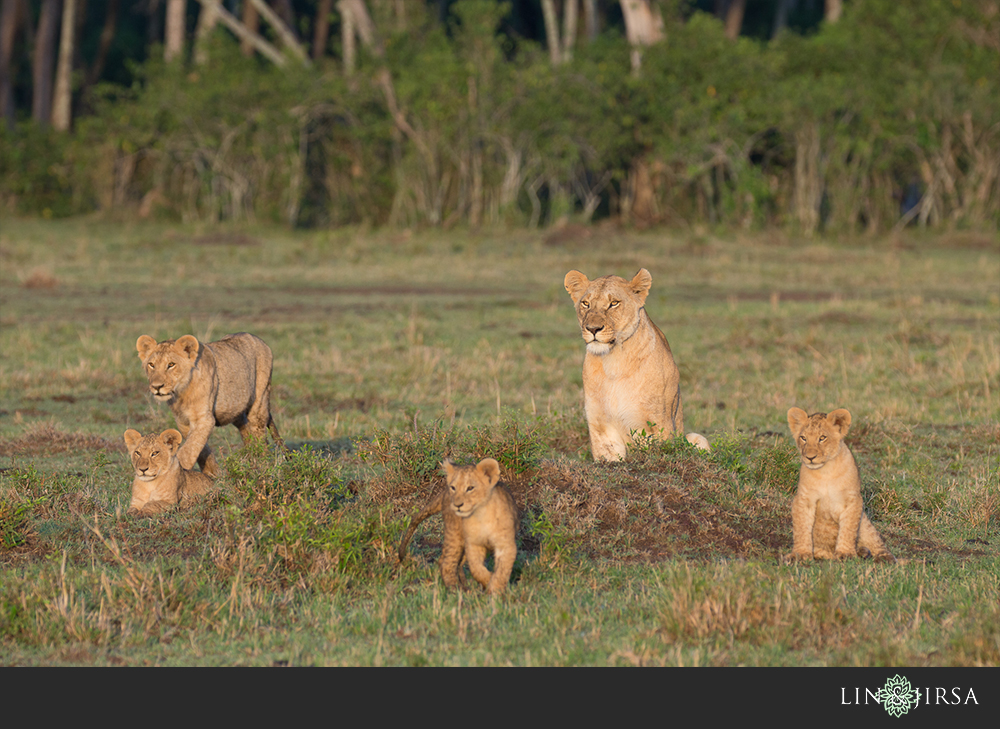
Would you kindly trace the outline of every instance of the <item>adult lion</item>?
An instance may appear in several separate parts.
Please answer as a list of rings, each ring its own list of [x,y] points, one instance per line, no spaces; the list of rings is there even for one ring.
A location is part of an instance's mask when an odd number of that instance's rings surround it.
[[[207,344],[190,335],[157,343],[151,336],[143,335],[137,339],[136,347],[149,382],[149,389],[157,401],[169,403],[184,441],[177,455],[182,467],[190,470],[197,462],[203,472],[212,477],[219,475],[219,468],[208,444],[209,436],[216,425],[236,424],[244,444],[250,437],[262,437],[268,429],[279,446],[284,446],[270,411],[270,391],[273,355],[267,344],[251,333],[237,333]]]
[[[587,345],[583,368],[584,403],[594,460],[617,460],[624,457],[633,434],[645,431],[656,439],[668,438],[684,430],[678,370],[666,338],[646,313],[644,306],[651,284],[651,274],[643,267],[630,282],[612,274],[591,281],[580,271],[572,270],[565,275],[564,286],[574,302],[583,338]],[[710,449],[706,437],[696,433],[688,433],[687,440],[701,449]]]

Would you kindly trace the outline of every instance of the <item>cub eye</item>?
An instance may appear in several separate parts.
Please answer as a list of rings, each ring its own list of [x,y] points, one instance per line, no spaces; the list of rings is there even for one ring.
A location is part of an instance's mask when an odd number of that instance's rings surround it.
[[[154,367],[153,363],[149,362],[151,363],[147,363],[147,368],[152,369],[150,370],[154,369]]]
[[[581,308],[588,309],[590,308],[590,305],[588,301],[585,300],[580,302]]]
[[[806,436],[802,435],[800,435],[799,438],[800,441],[804,442],[807,440]]]
[[[139,451],[138,450],[134,452],[134,455],[138,457],[139,456],[141,455]]]
[[[828,439],[827,438],[825,435],[821,435],[819,439],[819,442],[823,442]]]
[[[609,308],[613,308],[619,306],[620,302],[616,300],[612,300],[610,303]]]
[[[167,369],[169,369],[175,367],[175,363],[171,362],[169,364],[168,362]]]

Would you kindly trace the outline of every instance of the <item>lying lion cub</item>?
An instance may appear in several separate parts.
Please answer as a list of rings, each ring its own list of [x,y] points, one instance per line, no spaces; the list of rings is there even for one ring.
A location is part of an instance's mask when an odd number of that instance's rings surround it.
[[[268,429],[280,447],[283,443],[270,412],[269,404],[273,357],[270,348],[260,338],[248,333],[237,333],[211,343],[203,343],[191,335],[157,343],[151,336],[143,335],[137,339],[136,347],[148,379],[150,391],[158,402],[169,402],[184,442],[178,455],[181,466],[189,470],[197,463],[203,472],[212,477],[219,475],[219,468],[208,444],[209,436],[216,425],[236,424],[244,443],[251,437],[263,437]]]
[[[515,536],[518,511],[511,493],[503,483],[498,483],[500,472],[498,461],[487,457],[474,466],[457,466],[446,460],[442,465],[446,472],[448,486],[437,491],[411,522],[399,546],[398,553],[401,561],[405,558],[408,544],[417,526],[426,518],[439,512],[443,515],[445,530],[440,569],[445,585],[452,589],[463,583],[460,570],[464,555],[473,576],[491,595],[500,594],[506,589],[517,554]],[[492,573],[484,565],[487,549],[494,554],[494,569]]]
[[[150,516],[164,512],[192,496],[204,494],[212,484],[212,479],[202,473],[183,469],[176,456],[182,440],[180,432],[170,428],[157,435],[142,435],[134,429],[124,431],[124,440],[129,450],[135,473],[132,488],[132,501],[127,513],[140,516]]]
[[[594,460],[617,460],[624,457],[634,434],[652,428],[652,437],[659,439],[668,438],[684,430],[678,370],[666,338],[646,313],[644,305],[651,286],[651,274],[643,267],[630,282],[613,274],[590,281],[582,272],[572,270],[565,275],[564,284],[574,303],[583,339],[587,344],[583,368],[584,402]],[[685,438],[699,448],[709,450],[709,444],[705,436],[690,432]]]
[[[788,423],[797,445],[802,460],[797,492],[792,502],[793,550],[783,559],[841,559],[854,556],[871,556],[879,560],[895,561],[876,529],[863,510],[859,472],[852,454],[843,440],[851,425],[851,414],[845,409],[837,409],[829,414],[817,413],[810,415],[800,408],[794,407],[787,412]]]

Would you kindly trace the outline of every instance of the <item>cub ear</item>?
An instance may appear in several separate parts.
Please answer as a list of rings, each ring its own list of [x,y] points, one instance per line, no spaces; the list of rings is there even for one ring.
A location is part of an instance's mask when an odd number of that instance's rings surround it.
[[[138,431],[133,429],[127,429],[123,435],[125,444],[129,450],[133,449],[135,445],[142,437]]]
[[[175,350],[183,354],[189,359],[193,361],[197,358],[200,346],[197,338],[192,335],[184,335],[177,340],[174,345]]]
[[[485,458],[478,463],[476,467],[480,474],[487,478],[491,489],[499,481],[500,472],[500,467],[497,461],[492,458]]]
[[[646,268],[641,268],[635,275],[629,284],[630,289],[644,302],[648,294],[651,287],[652,279],[651,275]]]
[[[848,410],[841,408],[833,411],[826,417],[829,421],[840,433],[842,437],[846,435],[851,425],[852,417]]]
[[[146,358],[156,346],[157,342],[151,337],[147,335],[141,335],[136,342],[136,348],[140,359],[145,360]]]
[[[564,281],[564,286],[575,304],[578,303],[590,282],[586,276],[577,270],[572,270],[566,274]]]
[[[455,464],[449,459],[444,459],[440,464],[441,468],[443,468],[446,474],[446,478],[450,481],[455,470]]]
[[[182,436],[180,432],[175,429],[167,429],[160,434],[160,440],[170,449],[171,453],[175,453],[179,448],[182,441]]]
[[[808,415],[805,410],[797,407],[791,407],[787,413],[787,419],[789,427],[793,434],[797,433],[806,423],[808,420]]]

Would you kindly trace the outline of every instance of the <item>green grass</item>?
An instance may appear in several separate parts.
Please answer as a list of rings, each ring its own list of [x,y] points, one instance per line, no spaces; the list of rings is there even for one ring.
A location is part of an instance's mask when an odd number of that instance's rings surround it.
[[[851,241],[594,228],[582,239],[521,230],[489,234],[347,230],[319,233],[69,221],[4,221],[0,234],[0,659],[4,664],[272,665],[999,665],[1000,651],[1000,242],[972,232]],[[149,521],[125,517],[132,477],[121,434],[130,426],[144,433],[175,426],[169,409],[149,399],[134,345],[137,336],[213,338],[239,330],[257,333],[275,350],[273,412],[291,455],[262,446],[242,449],[235,428],[218,428],[210,438],[226,466],[215,493],[190,507]],[[619,464],[593,464],[582,411],[582,342],[562,280],[567,270],[630,276],[641,266],[654,275],[647,311],[667,335],[681,371],[686,429],[706,434],[714,449],[705,455],[678,441],[639,447]],[[784,414],[793,404],[811,411],[848,407],[855,423],[847,439],[861,467],[866,508],[900,563],[847,562],[784,566],[776,558],[791,547],[790,503],[798,469]],[[444,456],[467,462],[495,456],[522,509],[519,557],[510,593],[495,601],[477,592],[447,593],[436,571],[442,526],[436,517],[421,526],[402,565],[394,552],[409,517],[441,478],[436,466]]]

